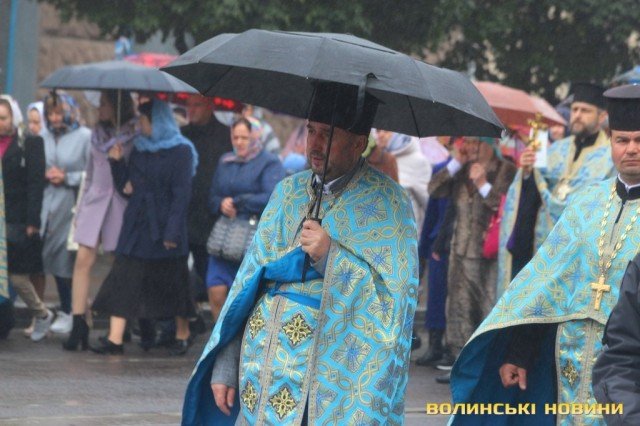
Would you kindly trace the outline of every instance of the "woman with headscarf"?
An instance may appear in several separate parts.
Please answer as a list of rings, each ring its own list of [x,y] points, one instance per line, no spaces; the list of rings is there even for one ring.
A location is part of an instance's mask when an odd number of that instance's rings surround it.
[[[150,319],[176,317],[176,332],[174,345],[170,349],[170,354],[179,355],[185,354],[191,342],[187,319],[195,313],[189,294],[187,219],[187,213],[191,191],[192,178],[195,173],[198,158],[192,143],[180,134],[169,106],[165,102],[154,100],[139,105],[139,126],[142,134],[134,139],[134,146],[127,163],[121,144],[115,144],[108,152],[115,188],[129,198],[124,214],[122,226],[116,249],[116,259],[92,306],[94,311],[111,316],[108,336],[100,339],[98,345],[90,347],[94,352],[102,354],[120,354],[124,352],[123,337],[127,321],[136,318]]]
[[[35,289],[34,282],[40,280],[44,282],[42,258],[42,241],[39,234],[41,223],[40,215],[44,188],[45,165],[43,141],[40,136],[24,136],[18,127],[20,123],[16,120],[15,111],[19,109],[16,103],[9,100],[3,95],[0,99],[0,157],[2,161],[2,179],[9,184],[4,185],[5,207],[3,213],[6,224],[8,270],[14,288],[26,304],[33,316],[32,328],[29,334],[33,341],[38,341],[44,338],[53,319],[53,313],[47,309]]]
[[[460,148],[454,152],[452,160],[434,176],[429,185],[430,196],[434,198],[449,198],[453,208],[446,210],[454,214],[452,239],[450,245],[448,277],[448,290],[446,306],[446,331],[447,351],[438,367],[444,370],[449,370],[464,345],[493,307],[496,301],[497,261],[496,257],[488,257],[484,250],[485,239],[490,222],[499,210],[501,199],[506,193],[515,175],[516,169],[512,163],[502,158],[497,139],[488,138],[466,137]],[[449,374],[435,379],[440,383],[449,383]],[[444,221],[449,222],[445,216]]]
[[[77,196],[89,155],[91,131],[80,124],[79,108],[71,96],[61,93],[53,93],[45,98],[44,104],[45,120],[48,131],[43,136],[44,141],[46,165],[46,181],[41,218],[42,224],[41,232],[44,238],[43,250],[42,254],[45,272],[52,274],[56,281],[61,307],[50,330],[57,333],[69,333],[72,327],[71,306],[71,281],[76,254],[66,249]]]
[[[48,131],[45,125],[44,104],[42,101],[37,101],[32,103],[28,105],[27,110],[27,125],[26,130],[28,134],[35,136],[42,136]]]
[[[113,252],[117,244],[127,200],[115,190],[108,158],[108,151],[114,144],[121,144],[124,157],[126,161],[133,147],[132,140],[137,134],[135,113],[132,99],[129,93],[110,90],[102,93],[98,110],[98,122],[92,132],[90,157],[85,174],[84,190],[76,212],[74,241],[79,244],[73,275],[72,305],[73,309],[73,327],[68,340],[62,345],[65,350],[76,350],[81,343],[83,350],[88,348],[89,327],[85,318],[90,281],[90,273],[96,259],[98,246],[101,245],[105,252]]]
[[[258,219],[266,205],[276,184],[285,177],[285,172],[277,156],[264,150],[261,141],[260,122],[252,118],[240,118],[231,125],[231,139],[234,150],[222,156],[216,169],[211,186],[210,207],[211,213],[217,216],[222,215],[232,218],[249,219],[254,216]],[[216,320],[225,301],[230,288],[240,265],[210,255],[206,283],[213,318]]]

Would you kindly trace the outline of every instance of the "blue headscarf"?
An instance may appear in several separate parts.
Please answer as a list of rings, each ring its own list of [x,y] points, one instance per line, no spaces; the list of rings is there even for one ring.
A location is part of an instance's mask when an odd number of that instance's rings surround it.
[[[198,162],[198,155],[192,143],[180,133],[170,108],[168,104],[159,100],[153,100],[151,119],[152,125],[152,136],[140,135],[134,141],[135,148],[140,151],[153,152],[157,152],[164,149],[169,149],[182,144],[186,145],[191,149],[192,155],[192,163],[193,169],[192,174],[195,175]]]

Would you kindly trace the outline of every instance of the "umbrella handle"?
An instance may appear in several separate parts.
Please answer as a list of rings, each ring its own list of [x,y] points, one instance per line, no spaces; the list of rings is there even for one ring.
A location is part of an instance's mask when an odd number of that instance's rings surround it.
[[[306,276],[309,269],[311,265],[311,259],[309,254],[305,252],[305,258],[303,266],[301,281],[303,284],[306,280]],[[322,223],[322,220],[318,218],[311,218],[308,220],[313,220],[320,224]]]

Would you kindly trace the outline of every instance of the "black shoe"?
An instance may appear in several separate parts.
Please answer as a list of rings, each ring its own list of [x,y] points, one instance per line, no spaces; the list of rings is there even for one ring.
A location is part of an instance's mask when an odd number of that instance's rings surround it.
[[[70,351],[76,351],[80,345],[82,350],[88,350],[88,344],[89,328],[87,323],[83,315],[73,315],[73,323],[72,330],[69,337],[67,341],[63,342],[63,349]]]
[[[123,344],[118,345],[113,343],[105,337],[102,337],[98,339],[99,345],[97,346],[90,346],[90,350],[98,354],[109,355],[122,355],[124,352]]]
[[[450,371],[452,368],[456,360],[456,358],[454,357],[447,351],[442,357],[439,363],[437,363],[436,367],[438,370],[445,371]]]
[[[175,339],[173,344],[169,348],[169,354],[175,356],[179,356],[187,354],[189,348],[193,342],[191,334],[187,339]]]
[[[415,350],[420,348],[422,344],[422,340],[420,336],[416,334],[414,334],[412,335],[411,346],[411,351]]]
[[[447,374],[440,376],[436,377],[436,382],[440,384],[450,384],[450,373],[447,373]]]

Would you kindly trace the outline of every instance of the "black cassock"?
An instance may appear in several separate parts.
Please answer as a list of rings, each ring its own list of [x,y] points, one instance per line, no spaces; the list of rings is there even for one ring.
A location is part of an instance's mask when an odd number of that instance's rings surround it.
[[[593,370],[593,389],[598,403],[623,403],[623,414],[605,416],[608,425],[640,425],[640,294],[639,290],[640,278],[640,253],[629,264],[622,281],[619,299],[608,321],[603,338],[604,350],[598,358]]]

